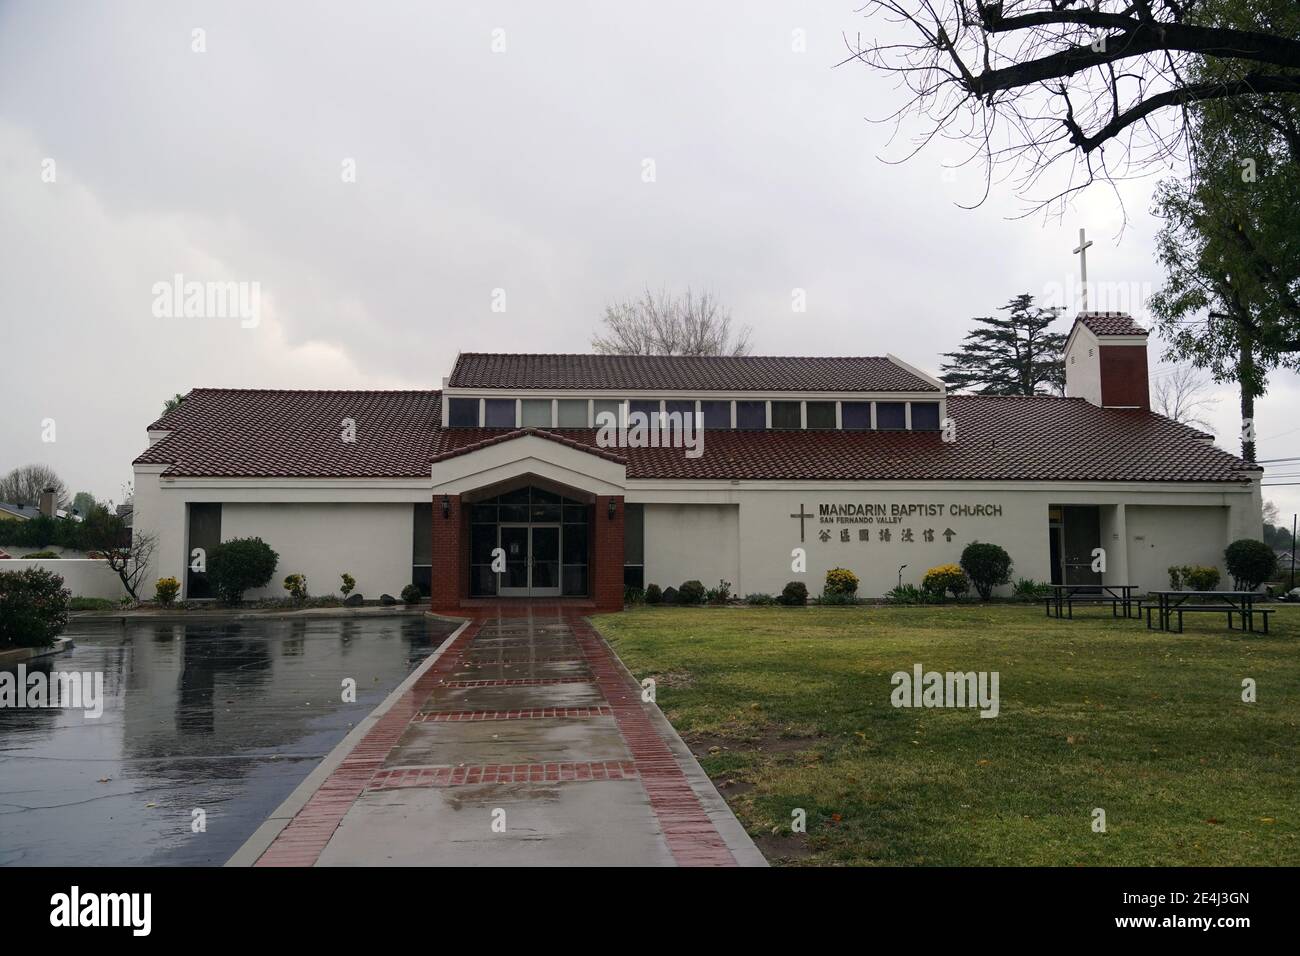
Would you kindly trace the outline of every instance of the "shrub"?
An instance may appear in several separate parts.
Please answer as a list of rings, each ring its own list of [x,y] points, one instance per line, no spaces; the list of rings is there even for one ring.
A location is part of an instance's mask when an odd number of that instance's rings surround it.
[[[401,590],[400,595],[403,602],[409,605],[416,604],[420,602],[423,597],[419,588],[416,584],[412,583],[407,585]]]
[[[657,584],[652,583],[645,589],[645,604],[655,605],[659,604],[663,599],[663,592]]]
[[[821,605],[826,605],[830,606],[839,605],[856,605],[858,600],[855,594],[838,592],[824,591],[817,601]]]
[[[32,552],[21,555],[23,559],[58,559],[61,555],[57,552],[44,550]]]
[[[731,583],[720,579],[718,586],[715,588],[709,588],[705,594],[705,599],[708,604],[713,605],[724,605],[730,600],[731,594]]]
[[[744,600],[747,605],[758,606],[768,606],[774,604],[775,600],[770,594],[764,593],[754,593],[745,596]]]
[[[1167,569],[1169,575],[1170,589],[1175,591],[1183,589],[1186,571],[1189,570],[1187,566],[1171,566]]]
[[[340,575],[341,579],[340,591],[345,598],[356,588],[356,579],[350,574],[345,572]]]
[[[307,581],[306,576],[301,574],[291,574],[286,576],[283,582],[283,586],[295,603],[302,603],[308,598]]]
[[[640,588],[633,586],[625,586],[624,593],[624,605],[639,605],[644,603],[645,599],[645,592]]]
[[[258,537],[226,540],[212,548],[207,557],[207,574],[214,591],[225,604],[238,604],[242,599],[245,591],[266,586],[270,582],[278,562],[278,554]]]
[[[1187,585],[1191,590],[1198,591],[1214,590],[1219,585],[1221,578],[1220,571],[1214,567],[1195,565],[1185,569],[1184,579]]]
[[[777,602],[786,606],[803,606],[807,604],[808,591],[806,587],[802,582],[792,581],[785,585],[781,595],[777,598]]]
[[[662,592],[662,603],[669,605],[680,603],[678,601],[678,592],[676,588],[670,586]]]
[[[941,599],[950,590],[955,598],[968,591],[970,586],[965,573],[959,565],[949,563],[931,568],[924,575],[921,589]]]
[[[156,580],[155,591],[155,601],[159,604],[166,606],[172,606],[180,590],[180,582],[174,577],[164,577]]]
[[[70,592],[64,588],[62,577],[42,568],[30,568],[15,572],[0,572],[0,646],[33,647],[48,647],[67,624]]]
[[[1036,581],[1031,578],[1023,578],[1016,581],[1013,586],[1013,594],[1016,599],[1027,601],[1039,600],[1051,594],[1051,588],[1049,584]]]
[[[836,567],[829,570],[826,575],[824,590],[824,594],[831,595],[845,595],[852,596],[856,594],[859,586],[858,576],[850,570]]]
[[[933,599],[933,595],[910,583],[897,586],[885,594],[888,603],[895,604],[912,605],[923,604]]]
[[[1277,557],[1273,550],[1261,541],[1250,539],[1240,539],[1231,543],[1225,551],[1225,568],[1233,576],[1235,589],[1252,591],[1275,574],[1277,569]]]
[[[695,605],[703,602],[706,595],[706,590],[701,582],[697,580],[688,580],[682,584],[678,591],[678,603],[684,605]]]
[[[989,600],[993,587],[1009,583],[1012,564],[1010,556],[1001,546],[987,543],[973,542],[964,549],[960,561],[961,566],[979,594],[982,600]]]

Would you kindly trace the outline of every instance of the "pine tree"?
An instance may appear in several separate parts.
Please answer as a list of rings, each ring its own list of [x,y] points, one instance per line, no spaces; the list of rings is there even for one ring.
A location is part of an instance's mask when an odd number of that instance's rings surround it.
[[[1033,305],[1033,295],[1025,293],[1017,296],[1000,309],[1006,316],[975,317],[977,328],[967,334],[963,344],[957,351],[943,354],[952,361],[941,366],[941,377],[949,389],[988,395],[1032,395],[1046,392],[1063,393],[1065,379],[1063,353],[1067,335],[1047,330],[1058,316],[1057,310]]]

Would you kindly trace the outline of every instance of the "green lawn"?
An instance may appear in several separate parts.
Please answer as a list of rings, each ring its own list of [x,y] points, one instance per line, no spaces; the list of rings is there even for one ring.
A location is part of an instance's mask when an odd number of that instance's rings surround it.
[[[1300,607],[1281,608],[1268,637],[1227,631],[1222,618],[1190,614],[1186,634],[1161,634],[1133,621],[1112,621],[1109,609],[1079,611],[1074,621],[1047,620],[1040,605],[914,607],[638,609],[594,619],[636,677],[656,676],[659,703],[772,862],[831,864],[1300,865]],[[918,663],[937,671],[999,671],[1000,717],[982,720],[975,710],[894,708],[890,675]],[[807,835],[790,834],[793,809],[807,811]],[[1257,703],[1242,702],[1243,677],[1257,681]],[[1093,808],[1105,809],[1106,833],[1093,832]]]

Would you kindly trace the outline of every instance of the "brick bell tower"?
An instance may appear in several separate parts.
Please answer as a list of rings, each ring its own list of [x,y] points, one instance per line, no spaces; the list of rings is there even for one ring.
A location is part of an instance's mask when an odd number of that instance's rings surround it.
[[[1080,312],[1067,339],[1065,351],[1066,396],[1082,398],[1099,407],[1150,409],[1147,349],[1147,332],[1125,312]]]

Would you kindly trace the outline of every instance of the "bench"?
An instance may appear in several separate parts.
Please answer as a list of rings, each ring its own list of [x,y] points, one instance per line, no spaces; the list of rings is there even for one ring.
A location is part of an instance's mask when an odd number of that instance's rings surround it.
[[[1071,619],[1074,605],[1078,604],[1082,606],[1103,606],[1109,603],[1112,608],[1112,616],[1118,618],[1118,608],[1124,605],[1122,600],[1108,595],[1082,594],[1077,594],[1061,600],[1067,611],[1067,617]],[[1052,609],[1056,604],[1056,597],[1048,597],[1044,599],[1047,616],[1052,616]],[[1139,619],[1141,615],[1140,601],[1134,600],[1130,603],[1138,607],[1138,615]]]
[[[1263,624],[1263,634],[1269,634],[1269,616],[1277,611],[1275,608],[1254,608],[1252,611],[1252,616],[1258,616],[1262,618]],[[1229,628],[1233,628],[1232,621],[1234,613],[1241,613],[1234,610],[1228,613]],[[1245,622],[1243,620],[1243,630],[1245,626]]]

